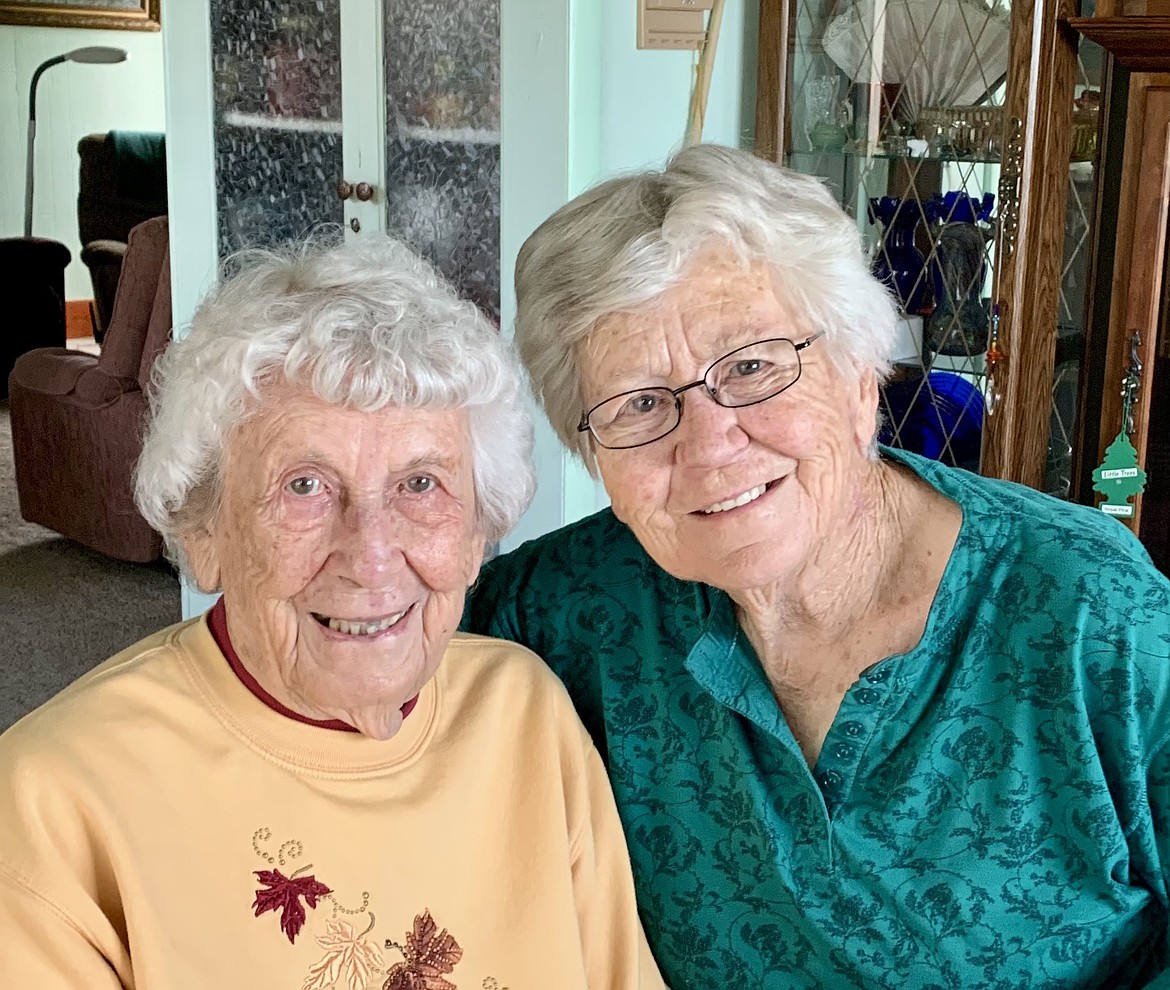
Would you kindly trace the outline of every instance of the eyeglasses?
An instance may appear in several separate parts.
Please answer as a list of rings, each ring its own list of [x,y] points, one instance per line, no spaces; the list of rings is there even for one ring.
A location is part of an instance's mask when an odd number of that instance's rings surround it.
[[[824,334],[822,330],[797,344],[786,338],[765,339],[736,349],[713,362],[702,378],[678,388],[650,387],[619,393],[594,406],[584,414],[578,426],[578,432],[589,431],[600,446],[609,449],[627,449],[646,445],[669,435],[680,424],[683,407],[682,394],[701,385],[713,401],[722,407],[737,408],[758,404],[776,396],[796,383],[801,374],[800,352]]]

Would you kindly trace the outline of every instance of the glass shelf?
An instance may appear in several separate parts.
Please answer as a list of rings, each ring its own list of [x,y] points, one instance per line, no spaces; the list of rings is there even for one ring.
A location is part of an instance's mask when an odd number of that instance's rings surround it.
[[[881,150],[870,153],[858,150],[843,149],[839,150],[818,149],[808,150],[793,149],[788,152],[790,159],[806,162],[821,159],[902,161],[908,163],[972,164],[995,165],[1003,164],[1000,157],[965,155],[932,156],[928,155],[892,154]],[[1087,181],[1092,178],[1096,158],[1089,159],[1074,159],[1070,161],[1071,178],[1075,181]]]
[[[836,150],[821,149],[805,150],[793,150],[789,152],[790,157],[806,161],[820,158],[839,159],[862,159],[896,161],[904,161],[908,163],[923,163],[927,162],[948,163],[966,163],[1000,165],[1002,160],[998,157],[970,155],[949,155],[945,156],[900,154],[894,154],[881,150],[871,152],[847,149]]]

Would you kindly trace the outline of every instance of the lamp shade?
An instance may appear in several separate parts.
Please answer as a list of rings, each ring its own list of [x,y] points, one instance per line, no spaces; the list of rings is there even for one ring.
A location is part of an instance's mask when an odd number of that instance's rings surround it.
[[[126,61],[130,55],[126,49],[109,46],[88,46],[76,49],[65,54],[65,60],[74,62],[90,64],[111,64]]]

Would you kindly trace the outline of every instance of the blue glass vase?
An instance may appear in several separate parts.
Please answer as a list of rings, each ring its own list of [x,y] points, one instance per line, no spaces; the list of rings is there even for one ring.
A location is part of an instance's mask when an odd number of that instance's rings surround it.
[[[868,217],[871,223],[880,222],[883,228],[882,244],[872,265],[873,274],[892,289],[903,311],[907,313],[916,313],[922,309],[927,281],[924,274],[925,259],[915,244],[915,237],[919,216],[916,204],[888,196],[871,198],[869,202]]]

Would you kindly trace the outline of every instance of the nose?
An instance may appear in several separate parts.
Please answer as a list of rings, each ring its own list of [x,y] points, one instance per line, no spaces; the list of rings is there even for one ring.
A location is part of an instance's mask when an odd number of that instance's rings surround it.
[[[335,555],[342,576],[361,588],[375,589],[383,587],[390,576],[402,567],[405,560],[400,522],[395,514],[381,505],[349,505],[341,516],[337,528]]]
[[[717,466],[738,455],[749,441],[739,422],[738,410],[718,405],[704,389],[698,388],[685,394],[680,422],[675,432],[675,457],[679,463],[694,467]]]

